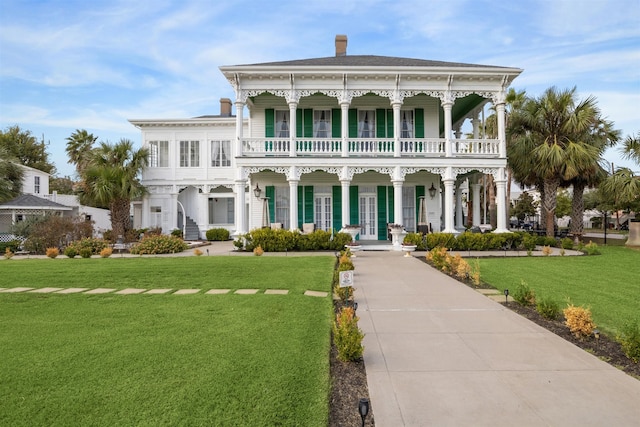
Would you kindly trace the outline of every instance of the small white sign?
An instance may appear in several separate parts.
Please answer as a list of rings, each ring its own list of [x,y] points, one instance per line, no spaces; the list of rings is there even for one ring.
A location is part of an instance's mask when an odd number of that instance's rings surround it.
[[[339,272],[340,283],[340,287],[346,287],[353,286],[354,278],[353,274],[353,270],[346,270],[348,271],[343,271]]]

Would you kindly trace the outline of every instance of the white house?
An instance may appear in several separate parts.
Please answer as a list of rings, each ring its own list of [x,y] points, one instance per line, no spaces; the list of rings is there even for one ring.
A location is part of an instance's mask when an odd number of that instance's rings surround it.
[[[428,224],[435,230],[454,232],[462,225],[462,182],[472,187],[466,197],[472,201],[472,223],[477,226],[481,220],[480,197],[483,174],[492,174],[497,189],[497,232],[507,231],[506,198],[505,92],[522,69],[393,57],[346,54],[347,36],[336,36],[336,55],[331,57],[219,67],[235,91],[235,117],[231,100],[221,99],[221,115],[183,119],[129,120],[141,130],[143,145],[151,151],[149,166],[141,176],[148,193],[134,211],[141,227],[160,226],[165,233],[183,225],[183,215],[200,238],[208,228],[224,227],[237,234],[262,226],[282,226],[288,229],[303,229],[303,224],[313,224],[318,229],[340,229],[347,224],[359,224],[361,240],[387,240],[388,223],[401,223],[410,232]],[[481,110],[490,102],[497,113],[498,139],[479,139]],[[473,139],[462,139],[461,127],[468,120],[472,121]]]

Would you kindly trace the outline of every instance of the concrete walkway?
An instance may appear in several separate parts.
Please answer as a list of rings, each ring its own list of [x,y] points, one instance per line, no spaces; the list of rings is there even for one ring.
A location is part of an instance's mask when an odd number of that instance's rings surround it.
[[[366,333],[364,358],[373,413],[377,427],[419,426],[640,426],[640,380],[635,379],[507,309],[497,302],[435,270],[418,259],[393,252],[359,252],[355,260],[355,292],[361,329]]]

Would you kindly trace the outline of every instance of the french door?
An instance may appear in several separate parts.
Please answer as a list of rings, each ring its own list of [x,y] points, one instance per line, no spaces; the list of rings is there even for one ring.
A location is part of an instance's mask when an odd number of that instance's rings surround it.
[[[377,240],[377,205],[375,192],[369,193],[364,193],[364,192],[359,195],[359,213],[361,229],[360,234],[360,240]]]

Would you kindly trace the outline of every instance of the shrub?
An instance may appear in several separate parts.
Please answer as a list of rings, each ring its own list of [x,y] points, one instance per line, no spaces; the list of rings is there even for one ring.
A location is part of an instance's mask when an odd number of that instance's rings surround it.
[[[565,323],[576,338],[583,338],[591,335],[596,326],[592,320],[591,313],[589,309],[583,307],[579,307],[569,304],[563,311],[565,319]]]
[[[588,255],[600,255],[600,252],[597,244],[591,241],[589,243],[584,246],[584,252]]]
[[[203,255],[203,252],[199,249],[195,248],[197,249],[194,249],[193,253],[195,254],[193,255],[199,256]]]
[[[171,231],[171,235],[179,238],[183,238],[183,234],[182,230],[178,229],[175,229]]]
[[[26,239],[23,244],[24,249],[34,253],[42,254],[46,252],[46,248],[67,246],[67,242],[91,236],[93,231],[92,223],[86,221],[80,217],[64,217],[53,215],[45,215],[45,216],[31,222],[28,227],[23,229],[21,233],[25,234]]]
[[[333,285],[334,293],[338,296],[340,300],[344,303],[348,300],[349,296],[353,296],[353,288],[349,286],[350,287],[340,287],[339,275],[341,271],[345,271],[354,270],[354,265],[350,257],[350,251],[347,249],[341,253],[338,263],[338,267],[334,272]]]
[[[542,250],[542,254],[545,256],[550,256],[552,252],[552,250],[550,246],[543,246]]]
[[[262,256],[264,252],[264,251],[261,246],[258,246],[253,249],[253,254],[256,256]]]
[[[14,254],[9,247],[6,247],[5,249],[4,258],[7,259],[11,259],[14,255]]]
[[[228,230],[224,228],[213,228],[206,231],[206,239],[209,241],[225,241],[229,240],[230,236],[230,234]]]
[[[447,248],[441,246],[433,249],[427,253],[426,257],[427,261],[431,263],[438,269],[444,271],[449,266],[450,262],[449,258],[453,258],[447,253]]]
[[[133,254],[162,254],[182,252],[188,248],[188,244],[181,239],[177,237],[169,235],[150,235],[144,237],[140,242],[131,248],[130,252]]]
[[[622,328],[617,337],[618,341],[621,345],[625,355],[635,363],[640,362],[640,330],[637,320],[632,322],[627,322]]]
[[[49,247],[51,248],[46,248],[46,252],[45,252],[47,257],[54,259],[59,255],[59,249],[55,247]]]
[[[522,247],[529,252],[535,250],[536,246],[536,237],[527,233],[527,234],[523,236],[522,243]]]
[[[81,248],[79,251],[80,256],[83,258],[90,258],[92,255],[92,251],[90,248],[84,247],[86,248]]]
[[[537,301],[536,305],[536,309],[538,313],[542,316],[547,319],[554,320],[557,318],[560,311],[558,303],[549,297],[545,297]]]
[[[0,253],[5,253],[8,248],[10,251],[14,251],[18,250],[20,243],[18,240],[10,240],[12,241],[4,242],[0,242]]]
[[[470,278],[472,282],[475,286],[480,286],[481,282],[480,266],[478,257],[476,259],[471,269]]]
[[[410,232],[405,235],[402,243],[405,245],[414,245],[417,247],[421,245],[423,245],[423,241],[422,234],[413,232]]]
[[[469,279],[471,271],[471,267],[468,262],[458,254],[455,255],[454,260],[455,269],[453,272],[457,278],[462,279],[460,280],[465,280]]]
[[[111,256],[113,252],[112,248],[108,247],[106,247],[100,251],[99,255],[103,258],[107,258]]]
[[[74,258],[78,254],[77,250],[73,247],[72,246],[68,246],[64,251],[64,255],[70,258]]]
[[[566,237],[567,238],[563,238],[560,243],[562,249],[570,250],[573,249],[574,244],[573,239]]]
[[[455,244],[455,235],[448,233],[431,233],[427,235],[427,249],[431,250],[437,247],[442,247],[448,249],[454,248]]]
[[[106,240],[92,237],[88,237],[75,241],[71,242],[67,247],[71,247],[75,249],[77,253],[81,255],[81,249],[89,249],[92,255],[98,255],[105,248],[109,246]]]
[[[520,284],[516,286],[516,287],[512,295],[513,299],[522,305],[527,306],[534,305],[536,301],[535,296],[535,292],[531,289],[527,283],[522,280]]]
[[[337,315],[332,328],[334,341],[338,354],[338,359],[345,362],[359,360],[362,356],[364,348],[362,342],[364,335],[358,327],[357,322],[359,319],[355,314],[355,310],[349,306],[341,309]]]

